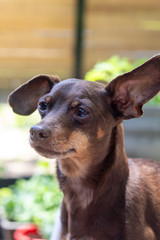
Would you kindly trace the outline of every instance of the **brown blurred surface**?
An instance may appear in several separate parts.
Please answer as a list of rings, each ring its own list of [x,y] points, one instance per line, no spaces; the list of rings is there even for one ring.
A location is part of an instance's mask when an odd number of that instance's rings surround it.
[[[40,73],[57,74],[62,78],[74,77],[74,60],[76,12],[77,1],[71,0],[48,0],[44,1],[40,0],[0,0],[0,89],[10,88],[14,88],[23,82],[35,75]],[[135,59],[145,57],[149,57],[159,52],[160,32],[160,1],[156,0],[136,0],[132,1],[128,0],[85,0],[85,16],[83,67],[83,76],[97,61],[104,60],[113,55],[117,54]]]

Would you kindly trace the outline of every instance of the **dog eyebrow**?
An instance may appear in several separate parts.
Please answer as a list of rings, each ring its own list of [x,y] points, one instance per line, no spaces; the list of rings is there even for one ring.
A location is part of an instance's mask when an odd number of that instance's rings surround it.
[[[45,100],[48,104],[51,100],[51,96],[46,96],[45,99]]]
[[[95,106],[98,113],[102,116],[103,120],[105,120],[103,109],[102,111],[101,108],[97,105],[95,101],[92,101],[94,105]]]
[[[78,100],[75,100],[71,102],[70,106],[73,108],[77,107],[80,103]]]
[[[97,96],[93,93],[91,93],[86,89],[87,94],[90,100],[93,104],[95,107],[97,111],[103,118],[105,121],[104,113],[102,109],[101,110],[100,106],[98,106],[97,102],[100,102],[97,100]]]

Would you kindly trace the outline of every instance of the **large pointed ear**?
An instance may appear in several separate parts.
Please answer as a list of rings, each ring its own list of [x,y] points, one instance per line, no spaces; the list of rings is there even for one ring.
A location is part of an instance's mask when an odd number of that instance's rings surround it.
[[[120,117],[124,119],[128,119],[138,117],[139,117],[143,114],[142,108],[143,104],[144,104],[156,95],[160,90],[160,55],[157,55],[150,59],[142,65],[131,71],[123,75],[119,76],[109,83],[109,84],[106,88],[107,92],[108,100],[115,116]]]
[[[10,94],[8,100],[10,105],[15,113],[22,115],[29,115],[35,111],[36,110],[38,101],[40,97],[47,93],[52,89],[53,85],[59,82],[60,81],[59,77],[55,76],[42,75],[38,75],[33,78],[26,83],[22,85]]]

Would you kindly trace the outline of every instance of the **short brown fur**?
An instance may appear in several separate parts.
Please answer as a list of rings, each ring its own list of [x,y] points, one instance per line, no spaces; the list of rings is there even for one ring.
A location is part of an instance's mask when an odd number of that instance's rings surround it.
[[[15,112],[22,115],[28,115],[34,111],[37,105],[42,118],[40,122],[31,128],[30,133],[30,144],[39,153],[45,157],[57,159],[57,175],[60,187],[63,192],[64,196],[61,207],[60,226],[53,235],[53,240],[160,240],[160,164],[151,160],[141,159],[127,159],[123,145],[123,129],[121,123],[123,119],[128,119],[142,116],[142,105],[156,95],[160,90],[160,55],[157,55],[139,67],[130,72],[116,78],[106,87],[99,83],[90,82],[76,79],[70,79],[60,82],[59,78],[52,76],[41,75],[34,78],[13,92],[9,98],[9,103]]]

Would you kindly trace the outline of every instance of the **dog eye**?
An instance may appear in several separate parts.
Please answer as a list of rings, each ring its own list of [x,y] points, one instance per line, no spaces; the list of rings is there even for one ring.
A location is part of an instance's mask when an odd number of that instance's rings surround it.
[[[43,111],[47,110],[48,106],[48,103],[46,102],[40,102],[38,106],[39,111]]]
[[[82,118],[86,117],[89,113],[84,109],[80,107],[76,109],[75,114],[77,116],[80,118]]]

